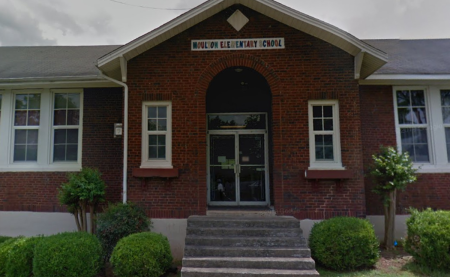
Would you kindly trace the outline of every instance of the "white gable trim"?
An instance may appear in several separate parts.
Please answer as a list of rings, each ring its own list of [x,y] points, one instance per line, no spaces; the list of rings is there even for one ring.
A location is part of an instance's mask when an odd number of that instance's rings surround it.
[[[184,31],[210,17],[235,4],[241,4],[282,23],[321,39],[330,43],[356,57],[361,51],[365,52],[364,59],[361,65],[361,78],[367,77],[387,62],[387,54],[360,40],[348,33],[334,26],[283,5],[273,0],[210,0],[185,13],[171,21],[100,58],[97,62],[99,67],[105,72],[112,76],[114,72],[120,72],[120,56],[128,60],[137,56]]]

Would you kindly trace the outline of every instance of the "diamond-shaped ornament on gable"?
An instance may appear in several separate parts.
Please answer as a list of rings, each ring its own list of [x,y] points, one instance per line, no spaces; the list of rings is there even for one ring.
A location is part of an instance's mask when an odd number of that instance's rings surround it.
[[[238,31],[240,31],[249,21],[249,20],[240,10],[236,10],[227,20],[228,22],[232,27]]]

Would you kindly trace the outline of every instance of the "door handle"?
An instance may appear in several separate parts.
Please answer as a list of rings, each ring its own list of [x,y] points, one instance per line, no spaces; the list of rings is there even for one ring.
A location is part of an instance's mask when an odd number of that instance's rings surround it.
[[[235,164],[234,167],[234,173],[236,174],[240,174],[241,172],[241,168],[240,164]]]

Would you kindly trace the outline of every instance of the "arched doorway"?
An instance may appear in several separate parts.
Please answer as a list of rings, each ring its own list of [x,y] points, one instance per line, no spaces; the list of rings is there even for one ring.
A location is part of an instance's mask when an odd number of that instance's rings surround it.
[[[246,67],[230,67],[217,74],[211,82],[207,91],[206,101],[208,136],[208,204],[214,206],[243,206],[270,205],[269,182],[270,178],[269,163],[269,146],[271,123],[271,91],[266,79],[259,73],[253,69]]]

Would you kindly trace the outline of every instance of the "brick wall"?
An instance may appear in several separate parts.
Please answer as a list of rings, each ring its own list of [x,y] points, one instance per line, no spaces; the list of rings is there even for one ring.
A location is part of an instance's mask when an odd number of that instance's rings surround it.
[[[122,88],[106,89],[84,89],[84,113],[82,161],[83,166],[89,166],[99,168],[107,185],[107,197],[109,201],[119,201],[121,196],[122,156],[122,139],[113,139],[113,123],[121,122],[123,97]],[[65,211],[64,207],[60,206],[57,199],[57,189],[62,183],[67,181],[67,172],[0,172],[0,211],[25,211],[52,212]]]
[[[270,85],[272,93],[272,141],[271,156],[274,204],[278,214],[294,215],[299,218],[324,218],[342,214],[343,215],[365,216],[365,205],[362,160],[362,152],[359,93],[353,70],[353,57],[334,46],[284,25],[242,6],[238,8],[251,20],[240,32],[236,32],[225,20],[237,9],[233,6],[129,61],[128,65],[130,96],[129,199],[146,207],[150,217],[186,217],[193,214],[205,214],[207,203],[207,163],[206,107],[205,103],[206,93],[209,83],[215,75],[225,68],[233,66],[246,66],[254,69],[264,76]],[[333,182],[323,182],[316,186],[304,180],[304,172],[309,166],[308,112],[308,99],[339,98],[340,106],[342,157],[344,165],[354,173],[354,177],[345,182],[339,190]],[[167,184],[161,179],[151,179],[146,186],[141,186],[140,180],[131,176],[131,169],[140,167],[141,157],[141,112],[143,99],[154,98],[161,94],[166,99],[172,99],[173,111],[173,135],[172,152],[173,166],[180,169],[180,177]],[[261,50],[194,52],[190,51],[190,41],[194,39],[247,38],[259,38],[264,37],[285,37],[286,50]]]
[[[367,173],[372,160],[371,156],[379,150],[380,145],[389,146],[396,146],[395,121],[392,86],[360,86],[362,135],[365,168]],[[397,214],[405,214],[407,209],[411,207],[419,208],[450,209],[450,203],[449,199],[450,191],[450,174],[420,174],[417,182],[408,186],[406,190],[398,194],[397,201]],[[367,215],[383,215],[383,207],[379,196],[372,192],[373,185],[369,177],[365,177],[366,191]]]

